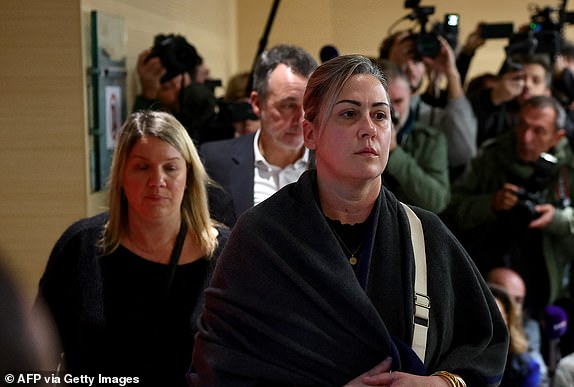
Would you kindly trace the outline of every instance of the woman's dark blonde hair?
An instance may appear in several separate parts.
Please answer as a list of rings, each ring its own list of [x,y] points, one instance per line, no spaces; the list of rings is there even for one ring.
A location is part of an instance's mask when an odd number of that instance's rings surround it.
[[[111,254],[119,245],[128,228],[127,216],[128,212],[127,200],[123,188],[123,176],[127,159],[131,150],[140,139],[146,136],[153,136],[169,144],[179,151],[187,165],[187,176],[186,185],[181,206],[181,217],[191,235],[202,247],[204,254],[210,258],[217,246],[217,238],[208,209],[207,186],[209,179],[196,149],[186,130],[180,122],[169,113],[154,111],[142,111],[131,114],[127,119],[120,130],[114,153],[108,184],[109,192],[109,219],[104,228],[101,243],[103,254]]]
[[[505,289],[495,284],[489,284],[490,291],[496,299],[500,301],[504,308],[504,312],[506,313],[507,327],[509,334],[509,352],[516,354],[520,354],[526,352],[528,349],[528,342],[523,329],[521,317],[519,311],[519,307],[511,298]]]
[[[359,74],[365,74],[372,75],[380,81],[388,95],[387,83],[379,68],[373,64],[372,60],[364,56],[358,55],[343,55],[330,60],[324,63],[315,70],[309,79],[304,96],[303,103],[303,107],[305,114],[305,119],[315,124],[316,128],[323,128],[326,119],[331,113],[341,90],[343,86],[351,76]]]

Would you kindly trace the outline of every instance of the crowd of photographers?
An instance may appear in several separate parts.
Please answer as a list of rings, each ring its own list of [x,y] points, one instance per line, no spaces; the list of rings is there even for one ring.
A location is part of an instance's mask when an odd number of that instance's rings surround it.
[[[467,71],[474,54],[486,42],[479,25],[456,52],[447,42],[446,36],[435,35],[439,49],[433,53],[427,37],[402,31],[389,36],[382,43],[380,57],[398,63],[410,81],[412,94],[409,115],[414,115],[414,121],[433,127],[444,134],[448,145],[450,185],[447,208],[437,211],[465,247],[485,277],[493,270],[502,267],[511,269],[523,279],[527,290],[523,306],[525,318],[543,323],[537,328],[530,326],[526,333],[531,342],[530,355],[539,361],[539,375],[531,385],[549,385],[560,358],[574,352],[571,328],[562,332],[558,346],[551,346],[552,326],[545,322],[549,305],[558,305],[572,318],[572,276],[571,261],[574,256],[574,220],[570,193],[574,186],[573,126],[574,106],[572,77],[574,46],[554,31],[521,32],[510,37],[506,51],[492,70],[465,81]],[[508,361],[507,379],[525,377],[530,362]],[[428,174],[436,173],[435,164],[420,161],[418,166]],[[390,186],[401,200],[409,202],[393,178]],[[398,136],[403,138],[401,145],[409,146],[403,126],[398,125]],[[390,153],[389,170],[393,169],[393,152]],[[388,91],[394,105],[393,87]],[[411,200],[412,204],[423,206],[423,202]],[[410,145],[412,159],[418,158]],[[426,90],[421,88],[423,78],[426,82]],[[425,180],[420,178],[419,185],[425,185]],[[419,151],[425,146],[419,141]]]
[[[383,177],[384,184],[402,201],[425,208],[438,214],[466,248],[485,278],[491,270],[503,267],[513,270],[523,279],[527,290],[522,309],[527,319],[543,323],[526,332],[530,338],[542,336],[541,344],[531,344],[529,351],[543,355],[548,365],[541,361],[537,385],[549,385],[560,357],[574,352],[574,335],[569,328],[562,334],[558,358],[550,353],[545,311],[549,304],[559,305],[570,316],[574,316],[572,269],[571,260],[574,255],[574,210],[570,202],[574,186],[574,45],[563,39],[554,26],[535,31],[525,31],[509,36],[509,44],[492,70],[468,79],[467,74],[473,57],[487,39],[509,32],[507,26],[478,25],[457,48],[457,40],[444,29],[437,33],[425,34],[424,27],[428,13],[415,6],[414,13],[421,23],[424,31],[416,33],[406,30],[391,33],[382,41],[378,58],[373,58],[387,75],[390,99],[393,105],[395,127],[387,171]],[[226,97],[216,99],[202,59],[193,46],[180,36],[158,35],[152,48],[141,53],[137,67],[142,91],[135,100],[134,110],[145,108],[165,109],[173,113],[185,126],[197,144],[233,138],[258,131],[259,122],[249,98],[249,73],[238,74],[228,83]],[[519,378],[525,364],[515,363],[507,378]]]
[[[530,26],[511,36],[499,63],[495,63],[492,70],[466,80],[467,70],[476,52],[492,34],[501,33],[502,26],[485,34],[480,25],[467,38],[460,49],[449,44],[445,34],[434,34],[437,43],[432,44],[433,34],[400,32],[389,35],[381,44],[380,57],[398,64],[403,70],[411,88],[409,116],[417,123],[432,127],[444,134],[448,147],[448,164],[450,176],[447,205],[442,209],[426,207],[438,213],[457,236],[486,278],[489,272],[502,267],[510,269],[524,281],[527,296],[519,307],[526,321],[541,323],[523,327],[530,344],[526,359],[509,358],[503,385],[510,385],[510,380],[529,380],[527,385],[550,385],[561,358],[574,352],[572,329],[565,329],[557,337],[552,328],[572,318],[572,273],[571,261],[574,256],[574,219],[570,192],[574,188],[573,93],[574,45],[563,39],[557,27],[542,23],[536,24],[533,20]],[[406,138],[415,136],[398,124],[399,147],[404,145],[420,168],[429,175],[437,172],[434,164],[422,161]],[[387,179],[386,183],[402,201],[410,202],[408,195],[403,195],[395,179]],[[557,306],[565,312],[563,321],[550,318],[548,308]],[[395,105],[394,87],[389,87],[390,99]],[[425,207],[423,202],[410,199],[411,204]],[[393,170],[393,154],[392,150],[388,170]],[[418,140],[418,153],[426,145]],[[420,179],[417,185],[424,186],[426,180]],[[532,378],[532,365],[538,367]]]

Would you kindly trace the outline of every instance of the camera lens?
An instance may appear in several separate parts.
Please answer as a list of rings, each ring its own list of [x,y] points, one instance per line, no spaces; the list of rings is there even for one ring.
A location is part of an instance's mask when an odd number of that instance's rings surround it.
[[[440,51],[440,43],[437,38],[434,34],[430,34],[419,34],[416,40],[416,46],[417,52],[420,57],[428,57],[433,58],[437,57]]]

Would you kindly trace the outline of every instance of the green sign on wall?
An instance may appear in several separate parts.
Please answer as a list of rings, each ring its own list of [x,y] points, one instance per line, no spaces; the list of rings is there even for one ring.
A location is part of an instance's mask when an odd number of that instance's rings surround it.
[[[91,11],[91,50],[92,64],[89,88],[91,110],[90,124],[91,152],[90,163],[92,191],[100,191],[105,187],[110,169],[116,136],[127,114],[126,101],[126,52],[127,34],[124,19],[118,16],[109,15],[96,11]]]

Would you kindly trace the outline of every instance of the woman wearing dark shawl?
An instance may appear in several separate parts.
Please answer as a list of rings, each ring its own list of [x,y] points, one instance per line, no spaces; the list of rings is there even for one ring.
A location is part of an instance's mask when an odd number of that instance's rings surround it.
[[[414,284],[414,258],[409,222],[405,209],[381,183],[381,175],[387,163],[392,128],[390,103],[384,79],[368,58],[360,56],[342,56],[323,63],[310,78],[303,102],[305,117],[303,124],[305,144],[316,153],[316,170],[307,171],[299,180],[246,213],[239,219],[221,256],[206,295],[206,302],[198,328],[189,379],[196,386],[491,386],[499,384],[504,367],[508,342],[504,322],[488,288],[463,248],[436,216],[418,208],[412,208],[423,224],[430,310],[425,357],[421,361],[410,347],[413,342]]]

